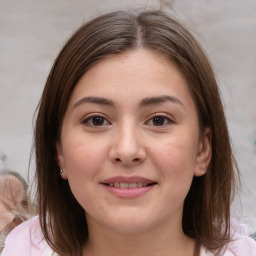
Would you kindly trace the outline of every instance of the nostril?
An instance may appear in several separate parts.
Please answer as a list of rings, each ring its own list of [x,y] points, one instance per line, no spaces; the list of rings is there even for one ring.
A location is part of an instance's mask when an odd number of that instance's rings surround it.
[[[140,162],[140,158],[135,158],[130,162],[133,163],[131,162],[135,163]],[[121,162],[123,161],[119,158],[115,158],[115,161],[117,162]]]

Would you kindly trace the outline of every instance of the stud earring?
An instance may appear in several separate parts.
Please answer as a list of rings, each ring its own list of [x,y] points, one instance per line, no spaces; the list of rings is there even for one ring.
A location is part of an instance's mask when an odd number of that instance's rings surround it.
[[[60,175],[64,172],[63,171],[61,168],[59,171]]]

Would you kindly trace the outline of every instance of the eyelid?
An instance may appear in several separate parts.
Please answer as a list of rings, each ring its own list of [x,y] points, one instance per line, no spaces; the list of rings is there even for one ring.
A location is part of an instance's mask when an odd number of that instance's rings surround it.
[[[162,117],[168,119],[168,124],[162,125],[162,127],[167,125],[169,124],[173,124],[175,123],[174,118],[170,115],[166,113],[164,113],[158,112],[160,113],[155,113],[149,117],[145,123],[146,124],[150,122],[150,121],[156,117]],[[161,127],[160,125],[159,127]]]
[[[89,127],[101,127],[106,125],[110,125],[111,123],[105,115],[100,113],[94,113],[87,115],[84,117],[83,116],[81,123]],[[99,125],[100,126],[89,124],[88,122],[94,118],[96,117],[99,117],[104,119],[104,121],[107,121],[107,124]]]

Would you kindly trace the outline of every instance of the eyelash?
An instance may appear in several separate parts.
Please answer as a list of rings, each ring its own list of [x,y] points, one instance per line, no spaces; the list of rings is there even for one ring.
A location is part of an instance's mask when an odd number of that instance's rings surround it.
[[[171,116],[164,114],[155,114],[154,116],[149,119],[146,123],[147,124],[151,123],[150,122],[153,124],[149,124],[152,126],[159,127],[161,127],[172,124],[175,122],[169,117]],[[159,125],[157,125],[153,123],[156,118],[161,118],[164,123]]]
[[[105,125],[107,125],[111,124],[106,118],[100,115],[92,115],[94,116],[90,116],[86,118],[82,121],[82,124],[92,127],[99,127]],[[102,120],[103,122],[103,124],[97,125],[96,125],[92,123],[94,118],[95,119],[98,118]],[[106,123],[107,121],[107,124]]]
[[[148,125],[158,127],[162,127],[171,124],[175,123],[174,122],[170,117],[169,115],[163,114],[156,114],[148,120],[145,124]],[[95,115],[85,118],[81,123],[91,127],[99,127],[112,124],[106,119],[106,118],[100,115]],[[102,121],[99,123],[99,126],[92,122],[95,121],[97,122]],[[159,125],[155,123],[154,125],[154,121],[160,122],[159,121],[164,121],[159,123]],[[97,117],[100,120],[96,120]],[[157,119],[158,117],[158,120]]]

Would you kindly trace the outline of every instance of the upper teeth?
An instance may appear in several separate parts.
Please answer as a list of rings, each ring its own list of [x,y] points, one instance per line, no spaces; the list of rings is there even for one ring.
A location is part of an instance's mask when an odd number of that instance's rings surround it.
[[[124,188],[132,188],[143,187],[147,186],[147,183],[140,183],[142,182],[134,183],[119,183],[115,182],[117,183],[109,183],[109,186],[113,187]]]

